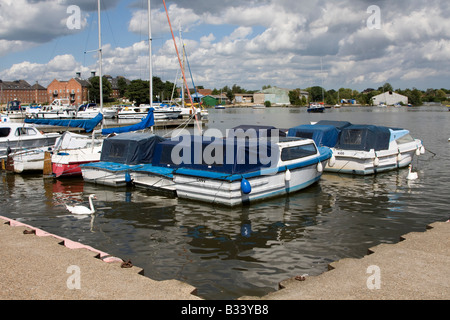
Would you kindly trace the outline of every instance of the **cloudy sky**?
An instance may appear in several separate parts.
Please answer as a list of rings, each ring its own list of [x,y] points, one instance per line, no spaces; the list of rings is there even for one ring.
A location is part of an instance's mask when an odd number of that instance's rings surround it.
[[[236,84],[246,89],[260,89],[264,84],[288,88],[304,88],[322,84],[326,89],[351,88],[358,90],[377,88],[388,81],[395,88],[450,88],[450,2],[446,0],[400,0],[396,1],[378,0],[246,0],[166,0],[169,15],[177,37],[180,26],[195,84],[210,88],[219,88]],[[33,85],[37,80],[46,87],[53,79],[68,80],[80,71],[86,79],[92,71],[98,71],[97,53],[92,51],[98,48],[97,0],[0,0],[0,80],[24,79]],[[103,51],[103,72],[113,76],[122,75],[130,79],[148,79],[147,0],[102,0],[101,20]],[[171,82],[176,80],[179,67],[162,1],[152,0],[153,74]]]

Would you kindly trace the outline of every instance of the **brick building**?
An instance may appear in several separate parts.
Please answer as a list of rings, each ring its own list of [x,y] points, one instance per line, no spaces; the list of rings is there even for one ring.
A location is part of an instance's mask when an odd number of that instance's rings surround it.
[[[37,84],[31,85],[24,80],[6,81],[0,80],[0,105],[5,104],[9,101],[17,100],[24,104],[28,104],[32,103],[43,104],[48,102],[47,92],[46,88],[36,82]]]
[[[79,78],[73,78],[67,81],[60,81],[55,79],[48,85],[47,89],[48,97],[48,101],[50,102],[56,99],[69,99],[71,104],[75,104],[77,105],[85,103],[89,100],[88,93],[89,82],[87,80],[83,80]]]

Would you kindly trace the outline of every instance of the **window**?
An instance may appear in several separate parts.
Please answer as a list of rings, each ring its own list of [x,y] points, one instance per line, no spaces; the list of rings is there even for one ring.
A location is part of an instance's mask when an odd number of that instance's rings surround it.
[[[342,137],[341,142],[342,140],[343,144],[350,145],[361,145],[361,144],[363,140],[363,135],[365,131],[361,130],[345,130],[343,134],[342,133]]]
[[[303,145],[299,146],[283,148],[281,154],[281,160],[284,161],[288,161],[302,158],[314,155],[318,152],[314,144],[306,144],[308,145]]]
[[[0,128],[0,137],[6,137],[10,134],[11,130],[10,128]]]
[[[18,136],[27,136],[36,135],[37,133],[34,128],[21,127],[23,128],[17,128],[15,135]]]

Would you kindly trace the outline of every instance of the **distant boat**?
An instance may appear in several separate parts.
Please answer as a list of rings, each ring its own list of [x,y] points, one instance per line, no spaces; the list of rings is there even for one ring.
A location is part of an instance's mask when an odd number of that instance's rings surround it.
[[[82,105],[78,107],[76,114],[76,118],[84,119],[88,119],[93,118],[98,115],[100,111],[103,115],[104,119],[112,119],[117,117],[118,113],[117,109],[108,108],[104,108],[98,107],[96,103],[88,103]]]
[[[264,109],[267,107],[264,105],[260,104],[256,104],[255,106],[254,104],[252,108],[255,109]]]
[[[154,113],[155,120],[177,119],[180,114],[181,114],[182,110],[175,106],[166,107],[153,103],[151,107],[149,104],[142,104],[137,107],[133,106],[129,106],[125,107],[118,111],[118,119],[141,119],[147,115],[150,108],[154,109],[153,113]]]
[[[310,105],[307,110],[307,112],[312,113],[323,113],[325,111],[325,107],[324,107],[323,103],[310,103]]]
[[[216,104],[215,109],[224,109],[227,108],[223,105],[217,105]]]
[[[70,99],[55,99],[51,104],[46,106],[42,106],[38,111],[29,109],[31,110],[25,115],[29,118],[36,118],[55,119],[74,118],[76,115],[76,108],[70,104]]]

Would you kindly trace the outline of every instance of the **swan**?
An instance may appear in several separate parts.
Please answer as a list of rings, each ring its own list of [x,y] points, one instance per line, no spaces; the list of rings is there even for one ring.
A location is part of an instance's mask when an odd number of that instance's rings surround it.
[[[416,172],[412,172],[412,167],[413,166],[409,165],[409,172],[407,176],[407,180],[414,180],[418,178],[418,173]]]
[[[97,199],[95,196],[95,194],[91,194],[90,196],[89,194],[89,200],[90,208],[88,208],[84,206],[79,205],[75,206],[72,206],[66,205],[67,210],[74,214],[79,214],[86,215],[95,213],[95,210],[92,199]]]

